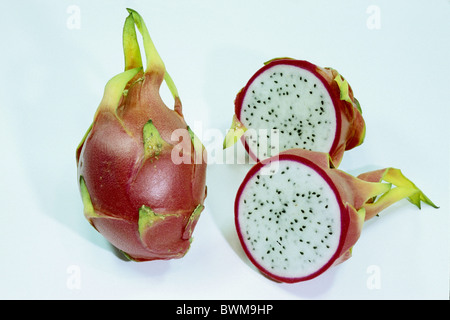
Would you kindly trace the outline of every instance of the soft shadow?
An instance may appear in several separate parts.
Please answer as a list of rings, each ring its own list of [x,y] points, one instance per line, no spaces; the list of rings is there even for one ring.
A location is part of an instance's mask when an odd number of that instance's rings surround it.
[[[137,262],[129,259],[123,254],[123,252],[112,245],[108,241],[108,249],[117,259],[118,263],[125,263],[127,270],[131,270],[137,274],[142,275],[145,277],[150,277],[156,279],[166,274],[171,268],[174,263],[180,263],[176,260],[163,260],[141,261]]]
[[[241,182],[252,165],[248,163],[242,164],[235,164],[216,163],[208,166],[208,185],[214,186],[208,188],[208,195],[206,200],[206,204],[212,217],[214,222],[222,235],[230,246],[241,258],[245,258],[236,232],[234,218],[234,205],[236,193]]]
[[[122,251],[118,249],[114,246],[108,242],[108,245],[109,249],[114,255],[115,256],[121,260],[125,262],[134,262],[128,258]]]

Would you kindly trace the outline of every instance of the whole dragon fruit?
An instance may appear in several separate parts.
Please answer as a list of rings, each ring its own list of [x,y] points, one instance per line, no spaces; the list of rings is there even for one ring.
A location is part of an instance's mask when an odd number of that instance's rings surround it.
[[[314,151],[330,153],[334,165],[338,165],[341,161],[345,150],[349,150],[361,144],[365,136],[365,124],[358,101],[353,95],[353,91],[346,80],[336,70],[329,68],[322,68],[306,61],[287,58],[278,58],[268,62],[254,74],[243,89],[237,94],[232,125],[224,141],[224,148],[231,146],[240,138],[249,154],[254,160],[261,160],[273,156],[280,151],[292,148],[300,148]],[[275,130],[277,139],[269,139],[271,130]],[[278,144],[275,149],[274,143]]]
[[[125,71],[112,78],[106,85],[103,98],[95,114],[93,122],[77,149],[76,154],[79,186],[84,206],[84,214],[93,227],[130,259],[137,261],[178,258],[183,257],[190,247],[192,233],[202,211],[206,192],[206,162],[202,161],[203,147],[184,121],[181,103],[177,90],[153,44],[143,19],[135,10],[127,9],[129,13],[123,29],[123,43],[125,59]],[[175,100],[173,110],[168,108],[161,99],[159,89],[164,79]],[[144,72],[135,29],[135,24],[142,35],[147,64]]]
[[[333,167],[328,154],[309,151],[301,149],[291,149],[271,158],[259,162],[251,168],[238,190],[235,202],[235,224],[240,241],[249,259],[261,272],[273,280],[290,283],[308,280],[316,277],[332,266],[347,260],[351,255],[351,250],[359,238],[364,221],[372,218],[382,210],[405,197],[420,209],[421,200],[431,206],[436,207],[420,190],[397,169],[389,168],[366,173],[355,177]]]

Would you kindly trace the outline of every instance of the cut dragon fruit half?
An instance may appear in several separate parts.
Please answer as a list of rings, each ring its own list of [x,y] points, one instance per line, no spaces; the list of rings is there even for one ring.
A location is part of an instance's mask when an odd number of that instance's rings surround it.
[[[422,192],[396,169],[391,168],[375,171],[356,178],[332,167],[327,154],[297,149],[292,149],[258,163],[251,168],[238,190],[235,202],[235,223],[239,239],[246,254],[253,264],[264,274],[273,280],[290,283],[308,280],[316,277],[332,266],[344,261],[351,256],[351,249],[360,236],[363,223],[391,204],[406,197],[420,208],[420,201],[435,206]],[[383,195],[376,202],[372,199],[379,195]],[[398,187],[391,189],[393,183]]]
[[[254,264],[261,269],[271,277],[285,282],[289,282],[314,276],[330,265],[337,257],[342,245],[341,239],[348,228],[348,217],[344,213],[341,199],[333,183],[320,168],[308,161],[301,161],[289,156],[280,157],[277,173],[266,175],[258,174],[261,165],[254,166],[241,189],[236,204],[236,222],[239,232],[240,239],[247,254]]]
[[[262,160],[274,155],[272,149],[276,152],[294,148],[300,148],[320,152],[325,152],[330,154],[334,163],[338,165],[341,161],[345,150],[351,149],[362,143],[365,135],[365,125],[358,102],[353,96],[352,90],[345,79],[335,70],[330,68],[322,68],[306,61],[283,58],[269,61],[251,77],[247,84],[238,94],[235,100],[235,112],[231,129],[224,143],[224,148],[232,145],[241,137],[247,151],[254,160]],[[278,134],[278,139],[268,139],[272,129]]]

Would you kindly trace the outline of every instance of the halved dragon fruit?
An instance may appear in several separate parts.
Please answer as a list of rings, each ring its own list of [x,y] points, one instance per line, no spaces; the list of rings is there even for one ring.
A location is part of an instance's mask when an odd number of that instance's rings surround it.
[[[364,221],[373,217],[386,207],[402,199],[406,198],[420,208],[421,201],[436,207],[420,190],[397,169],[389,168],[362,174],[357,178],[333,167],[328,154],[298,149],[291,149],[271,158],[259,162],[251,168],[238,190],[235,202],[235,222],[238,235],[243,248],[251,262],[264,274],[273,280],[290,283],[308,280],[316,277],[332,266],[342,262],[350,257],[352,248],[359,238]]]
[[[329,68],[322,68],[306,61],[287,58],[278,58],[268,62],[252,76],[246,85],[238,94],[235,100],[235,111],[231,128],[224,142],[224,148],[231,146],[240,138],[249,154],[254,160],[262,160],[274,155],[280,151],[292,148],[300,148],[320,152],[325,152],[330,154],[334,164],[338,166],[341,161],[345,150],[349,150],[359,145],[363,142],[365,134],[365,124],[358,101],[353,95],[353,91],[347,82],[336,70]],[[274,141],[270,140],[271,130],[275,130],[279,138]]]
[[[156,50],[143,20],[136,11],[128,8],[129,14],[123,29],[123,43],[125,58],[125,71],[112,78],[106,85],[103,98],[95,114],[93,122],[76,151],[78,178],[85,216],[95,229],[133,261],[180,258],[184,256],[190,247],[193,232],[203,208],[206,195],[206,162],[202,161],[203,147],[185,122],[182,112],[181,102],[176,88]],[[161,99],[159,90],[164,79],[174,98],[174,109],[168,108]],[[146,70],[144,71],[135,29],[135,24],[142,35],[147,62]],[[179,162],[180,153],[188,161]]]

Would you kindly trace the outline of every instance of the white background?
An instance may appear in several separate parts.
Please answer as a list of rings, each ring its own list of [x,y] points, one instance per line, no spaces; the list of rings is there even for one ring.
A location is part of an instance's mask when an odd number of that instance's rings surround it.
[[[346,0],[342,1],[235,0],[219,1],[66,1],[3,1],[0,7],[1,40],[0,105],[0,298],[53,299],[353,299],[449,299],[449,194],[450,2],[445,0],[421,1]],[[224,134],[231,123],[234,96],[261,64],[274,57],[288,56],[335,68],[347,78],[361,104],[367,125],[367,135],[364,145],[345,154],[341,168],[353,174],[390,166],[401,168],[441,209],[424,206],[420,211],[404,199],[366,224],[350,260],[311,281],[295,284],[280,284],[268,280],[253,268],[242,251],[233,225],[233,204],[236,191],[250,165],[211,164],[208,168],[206,205],[195,231],[191,249],[183,259],[140,263],[125,261],[84,218],[76,181],[75,149],[91,122],[107,81],[123,70],[122,27],[127,14],[126,7],[135,8],[143,17],[154,41],[179,90],[187,122],[201,124],[203,141],[209,130],[220,130]],[[79,28],[73,28],[71,4],[80,10]],[[376,288],[369,284],[374,269],[380,281]],[[214,147],[214,141],[204,141],[208,148]]]

